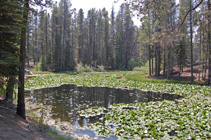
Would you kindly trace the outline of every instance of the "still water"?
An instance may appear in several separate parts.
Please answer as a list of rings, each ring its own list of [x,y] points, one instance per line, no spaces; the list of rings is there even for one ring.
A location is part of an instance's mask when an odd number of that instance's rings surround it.
[[[163,93],[157,93],[149,91],[145,92],[135,89],[131,90],[127,89],[118,89],[103,87],[81,87],[74,85],[63,85],[58,87],[38,89],[29,91],[26,92],[26,103],[28,107],[34,107],[38,105],[43,106],[35,112],[37,116],[41,118],[44,123],[48,125],[62,135],[76,139],[81,137],[85,137],[88,139],[92,139],[96,137],[94,133],[90,130],[86,128],[87,123],[94,123],[98,120],[86,118],[80,118],[78,111],[90,108],[95,106],[108,108],[110,104],[111,105],[119,103],[127,103],[125,104],[140,102],[160,101],[165,100],[173,100],[181,98],[181,96],[171,94]],[[111,137],[107,139],[116,139],[116,137]],[[100,140],[100,137],[96,138]]]

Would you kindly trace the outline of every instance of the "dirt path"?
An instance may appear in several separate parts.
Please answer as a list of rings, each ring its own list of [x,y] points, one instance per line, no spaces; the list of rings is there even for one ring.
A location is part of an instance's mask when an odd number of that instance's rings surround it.
[[[8,108],[8,103],[0,99],[0,140],[56,140],[54,137],[49,134],[44,130],[40,127],[34,123],[28,118],[25,120],[16,114],[15,110]]]

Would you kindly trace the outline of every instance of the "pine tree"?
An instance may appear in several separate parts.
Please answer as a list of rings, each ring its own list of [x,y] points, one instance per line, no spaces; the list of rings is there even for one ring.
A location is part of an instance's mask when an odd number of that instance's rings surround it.
[[[116,68],[118,69],[123,67],[123,61],[122,57],[123,49],[122,50],[123,42],[122,37],[120,32],[117,32],[116,36],[115,37],[115,52],[116,52],[115,56],[116,64]]]
[[[110,39],[111,37],[110,41],[111,55],[111,60],[110,58],[111,63],[111,67],[114,68],[115,66],[115,55],[114,57],[115,51],[114,47],[115,35],[115,17],[114,6],[112,6],[112,9],[110,17],[111,21],[110,36],[111,34]]]
[[[84,41],[83,31],[84,25],[84,14],[83,9],[80,9],[78,13],[77,19],[77,23],[78,37],[77,36],[78,40],[78,50],[77,63],[82,62],[83,62],[83,57]]]
[[[103,26],[102,11],[100,10],[98,10],[97,14],[97,18],[96,33],[96,44],[97,48],[96,48],[98,53],[97,54],[97,65],[102,65],[103,63],[103,56],[102,58],[103,54]]]
[[[104,60],[103,64],[108,67],[109,67],[110,63],[110,55],[111,57],[110,53],[111,55],[110,50],[111,52],[109,45],[109,25],[108,12],[104,7],[102,11],[103,21],[103,30],[104,40],[103,44],[104,56]]]
[[[187,52],[188,42],[187,37],[188,39],[187,33],[188,35],[187,27],[187,23],[186,21],[182,24],[184,25],[180,28],[178,40],[179,40],[175,50],[177,55],[177,63],[180,69],[180,73],[183,72],[183,67],[187,66],[187,56],[188,56]],[[179,18],[181,21],[185,13],[187,5],[187,2],[185,0],[181,0],[180,3],[181,3],[180,6]]]
[[[20,28],[22,25],[22,16],[19,10],[21,9],[21,5],[16,1],[14,0],[10,0],[12,1],[0,1],[0,39],[0,78],[8,78],[8,81],[6,85],[6,98],[4,98],[8,101],[13,102],[13,95],[14,87],[16,79],[15,77],[18,75],[18,67],[19,63],[18,59],[19,55],[19,50],[17,45],[19,36]],[[1,91],[3,90],[2,88]]]
[[[44,23],[45,25],[44,21],[44,17],[45,15],[44,11],[41,11],[40,14],[40,18],[38,28],[38,47],[40,51],[41,55],[41,57],[39,61],[40,61],[40,69],[43,71],[47,70],[46,69],[46,64],[45,49],[45,36]]]
[[[61,45],[59,27],[60,26],[58,26],[60,22],[59,21],[58,8],[55,4],[53,7],[53,10],[51,18],[51,31],[52,53],[52,70],[55,71],[59,71],[60,69],[60,51],[59,53]]]
[[[20,46],[20,63],[21,63],[19,67],[19,78],[18,91],[18,95],[17,110],[17,114],[24,118],[25,120],[25,101],[24,97],[25,99],[24,88],[24,78],[25,64],[26,44],[26,29],[28,17],[29,7],[29,0],[25,0],[24,3],[23,17],[24,21],[23,19],[23,25],[25,25],[26,26],[21,28],[21,32],[20,37],[21,35]]]

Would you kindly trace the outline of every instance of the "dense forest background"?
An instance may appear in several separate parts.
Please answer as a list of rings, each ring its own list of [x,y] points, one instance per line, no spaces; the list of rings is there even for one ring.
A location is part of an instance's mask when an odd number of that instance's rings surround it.
[[[137,66],[142,66],[144,63],[149,62],[149,75],[155,74],[157,76],[163,75],[169,79],[174,70],[173,68],[178,67],[180,75],[185,67],[190,67],[192,80],[193,82],[193,72],[196,71],[199,73],[200,79],[208,79],[209,56],[209,45],[210,33],[209,29],[210,19],[206,1],[181,0],[177,3],[176,0],[156,1],[139,1],[139,3],[135,1],[123,3],[117,12],[113,8],[111,12],[104,9],[97,9],[93,8],[88,11],[88,13],[84,13],[83,9],[73,9],[70,1],[66,0],[61,1],[52,5],[51,12],[41,9],[36,16],[30,12],[27,31],[27,60],[29,68],[32,61],[38,69],[45,71],[58,71],[75,70],[82,66],[94,68],[103,66],[107,69],[132,69]],[[132,18],[135,14],[139,15],[142,24],[139,28],[133,23]],[[193,65],[199,65],[197,69],[193,69]],[[144,7],[138,7],[141,3]]]
[[[52,13],[48,13],[47,10],[41,10],[37,16],[31,15],[28,23],[27,36],[27,49],[28,55],[27,59],[28,65],[31,60],[34,64],[38,64],[39,69],[43,71],[49,70],[52,71],[75,70],[77,64],[86,65],[91,67],[104,66],[111,69],[128,69],[129,67],[128,63],[131,59],[135,59],[139,57],[139,49],[138,39],[139,29],[133,23],[128,5],[122,4],[118,13],[116,15],[113,8],[110,14],[104,7],[102,10],[93,8],[88,11],[88,13],[84,13],[82,8],[77,11],[76,9],[71,9],[71,2],[66,0],[61,0],[59,4],[53,4]]]

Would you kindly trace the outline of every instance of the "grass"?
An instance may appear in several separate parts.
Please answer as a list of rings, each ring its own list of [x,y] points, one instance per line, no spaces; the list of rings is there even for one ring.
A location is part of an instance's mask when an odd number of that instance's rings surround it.
[[[67,138],[58,134],[57,131],[52,130],[49,126],[43,124],[42,127],[53,136],[59,140],[72,140],[69,138]]]
[[[134,81],[146,82],[155,83],[169,83],[182,84],[186,84],[201,85],[205,85],[204,83],[194,82],[189,81],[185,81],[184,79],[179,80],[175,79],[167,79],[161,76],[160,77],[150,76],[148,74],[148,64],[149,66],[148,61],[144,66],[135,68],[134,67],[133,72],[128,72],[125,76],[126,79]]]
[[[33,71],[33,74],[35,75],[39,75],[50,74],[54,74],[52,72],[44,71]]]
[[[170,79],[166,79],[162,77],[160,79],[152,76],[149,76],[145,74],[137,72],[138,73],[131,74],[127,74],[129,75],[125,76],[126,79],[134,81],[146,82],[155,83],[171,83],[182,84],[186,84],[201,85],[206,85],[202,83],[192,82],[194,83],[190,82],[171,79],[169,80]]]

